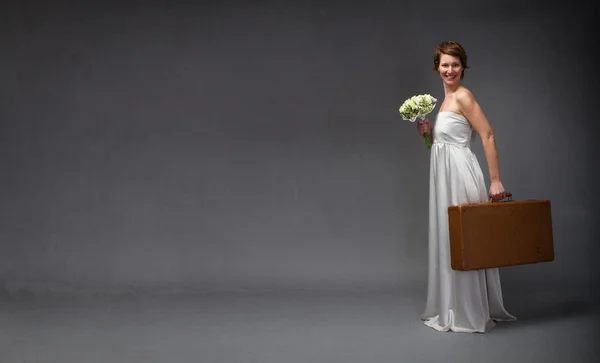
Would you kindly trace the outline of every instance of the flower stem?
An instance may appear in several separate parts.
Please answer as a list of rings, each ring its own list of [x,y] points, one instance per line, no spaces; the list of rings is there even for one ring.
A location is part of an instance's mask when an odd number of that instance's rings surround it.
[[[423,136],[424,138],[428,149],[431,149],[431,141],[428,133],[424,133]]]

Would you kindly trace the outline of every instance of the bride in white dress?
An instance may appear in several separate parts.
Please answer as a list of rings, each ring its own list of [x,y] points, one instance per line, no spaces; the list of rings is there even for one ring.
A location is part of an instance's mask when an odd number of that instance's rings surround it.
[[[421,317],[426,325],[439,331],[476,332],[484,333],[495,327],[495,321],[511,321],[517,319],[504,309],[498,268],[472,271],[457,271],[451,270],[447,210],[450,205],[502,200],[506,194],[500,179],[497,151],[491,126],[470,91],[462,85],[464,70],[468,68],[466,52],[460,44],[450,41],[439,43],[434,52],[434,70],[438,71],[443,81],[445,97],[440,107],[433,130],[428,119],[418,122],[418,130],[421,135],[426,132],[433,136],[430,163],[429,222],[429,255],[428,290],[426,307]],[[483,174],[477,159],[470,147],[476,135],[473,130],[479,134],[482,140],[489,170],[491,184],[487,194]]]

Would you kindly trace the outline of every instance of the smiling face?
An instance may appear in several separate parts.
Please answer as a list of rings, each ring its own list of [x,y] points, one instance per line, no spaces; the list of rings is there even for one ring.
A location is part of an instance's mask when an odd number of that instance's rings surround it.
[[[454,56],[446,54],[441,54],[439,62],[438,71],[444,83],[450,86],[454,86],[460,83],[464,75],[464,68],[459,57]]]
[[[439,72],[445,84],[455,86],[460,83],[464,76],[465,69],[469,68],[467,61],[467,55],[463,47],[458,43],[454,41],[444,41],[435,47],[433,61],[433,70]]]

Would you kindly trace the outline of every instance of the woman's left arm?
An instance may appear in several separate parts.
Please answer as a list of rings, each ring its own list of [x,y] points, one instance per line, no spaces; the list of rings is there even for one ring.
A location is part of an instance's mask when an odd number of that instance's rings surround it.
[[[491,184],[489,192],[493,200],[498,200],[503,199],[505,192],[501,182],[500,177],[498,154],[493,130],[490,124],[478,103],[470,91],[465,90],[459,92],[456,96],[461,111],[481,137],[485,153],[488,166]]]

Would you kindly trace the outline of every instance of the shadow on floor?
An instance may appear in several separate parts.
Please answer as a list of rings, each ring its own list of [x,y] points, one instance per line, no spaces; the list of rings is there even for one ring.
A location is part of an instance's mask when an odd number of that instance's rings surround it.
[[[512,314],[516,316],[519,322],[547,322],[582,316],[587,316],[591,318],[600,321],[600,307],[598,302],[580,300],[548,301],[525,300],[514,306],[508,311]]]

